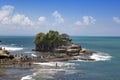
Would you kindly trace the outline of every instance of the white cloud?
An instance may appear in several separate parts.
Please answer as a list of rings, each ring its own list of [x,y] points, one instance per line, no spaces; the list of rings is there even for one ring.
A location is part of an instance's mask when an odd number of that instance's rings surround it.
[[[4,17],[1,21],[2,24],[10,24],[11,22],[9,18],[8,17]]]
[[[0,10],[0,21],[8,16],[13,12],[14,8],[15,7],[8,5],[3,6]]]
[[[113,17],[114,22],[115,22],[119,24],[120,24],[120,18],[118,17]]]
[[[54,11],[53,14],[52,14],[55,19],[54,25],[55,25],[59,24],[64,23],[64,19],[58,11]]]
[[[37,19],[41,22],[47,21],[45,20],[47,19],[43,16],[42,16]]]
[[[81,26],[83,24],[79,21],[77,21],[76,20],[75,25]]]
[[[38,18],[38,24],[45,24],[46,22],[46,18],[43,16],[42,16]]]
[[[87,26],[93,24],[95,24],[96,19],[95,19],[91,16],[83,16],[82,19],[82,21],[77,21],[76,20],[75,25],[79,26],[83,25]]]
[[[14,9],[14,7],[10,5],[7,5],[3,6],[0,10],[0,23],[3,24],[8,24],[15,25],[13,24],[17,25],[15,24],[20,25],[26,26],[27,25],[28,25],[32,26],[33,24],[33,22],[28,18],[30,17],[28,17],[23,14],[12,14],[12,13]]]
[[[95,24],[95,20],[96,21],[92,16],[83,16],[83,24],[86,25]]]
[[[0,12],[0,24],[3,25],[10,25],[15,26],[13,25],[17,26],[15,25],[20,26],[38,26],[38,27],[42,25],[42,26],[45,25],[45,26],[48,25],[46,20],[46,17],[42,16],[41,16],[37,19],[36,20],[36,21],[31,20],[29,17],[23,14],[19,14],[19,12],[14,12],[18,14],[14,14],[13,12],[14,10],[14,6],[8,5],[4,5],[6,6],[1,7]],[[56,26],[57,24],[57,26],[65,22],[64,21],[64,20],[60,13],[58,11],[54,11],[52,14],[52,15],[54,18],[55,19],[53,24],[51,24],[53,25],[49,24],[50,27],[50,25],[53,26],[51,25]]]
[[[18,14],[14,15],[11,19],[11,22],[14,24],[24,25],[28,25],[32,26],[33,24],[33,22],[29,19],[30,18],[22,14]]]

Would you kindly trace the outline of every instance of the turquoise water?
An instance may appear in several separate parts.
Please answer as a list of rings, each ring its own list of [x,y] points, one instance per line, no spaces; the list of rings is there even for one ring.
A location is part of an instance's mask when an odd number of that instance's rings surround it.
[[[120,79],[119,75],[120,75],[119,69],[120,71],[120,63],[119,65],[120,57],[120,37],[70,37],[72,38],[74,43],[78,43],[79,44],[85,48],[92,50],[99,51],[107,53],[112,56],[112,59],[107,61],[103,61],[90,63],[85,63],[81,62],[80,65],[80,67],[85,68],[85,71],[84,72],[86,73],[86,77],[85,75],[83,79],[82,77],[82,80],[118,80]]]
[[[44,69],[36,69],[34,72],[38,75],[35,75],[31,74],[28,80],[30,80],[32,76],[35,80],[42,80],[40,79],[47,80],[120,80],[120,37],[85,37],[73,36],[71,37],[70,37],[74,43],[79,44],[84,48],[87,49],[94,51],[97,51],[103,54],[106,54],[112,57],[110,59],[102,60],[91,62],[88,61],[88,62],[77,60],[79,61],[72,61],[59,63],[59,65],[64,64],[61,66],[69,64],[73,67],[71,68],[67,68],[69,67],[62,68],[62,70],[60,70],[54,69],[56,70],[50,69],[45,69],[46,73],[45,74],[47,76],[43,77],[42,75],[42,77],[40,76],[42,72],[40,72]],[[0,39],[2,42],[0,43],[0,47],[5,47],[5,49],[7,49],[13,54],[19,54],[23,53],[29,55],[33,54],[32,53],[31,49],[34,48],[34,44],[33,43],[34,37],[26,36],[23,37],[23,36],[18,37],[14,36],[9,36],[11,37],[0,37]],[[49,63],[53,65],[55,64],[53,63]],[[47,73],[48,71],[50,74]]]

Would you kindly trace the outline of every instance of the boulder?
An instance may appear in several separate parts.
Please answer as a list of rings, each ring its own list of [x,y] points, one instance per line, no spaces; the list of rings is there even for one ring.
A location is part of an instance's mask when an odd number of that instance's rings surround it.
[[[80,51],[80,53],[83,53],[87,50],[83,48],[82,48]]]
[[[83,50],[80,50],[80,53],[87,55],[92,55],[92,54],[97,52],[93,51],[90,51],[85,49],[81,49]]]

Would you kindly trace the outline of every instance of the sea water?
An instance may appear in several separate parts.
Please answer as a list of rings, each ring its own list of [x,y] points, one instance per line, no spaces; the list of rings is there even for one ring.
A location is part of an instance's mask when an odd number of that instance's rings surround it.
[[[31,70],[29,70],[33,72],[28,75],[26,71],[26,75],[25,76],[25,72],[23,77],[21,77],[21,80],[120,80],[120,59],[120,37],[87,37],[75,36],[71,36],[72,42],[80,45],[84,48],[92,51],[96,51],[98,53],[95,53],[91,56],[89,56],[93,59],[95,59],[95,61],[87,61],[79,60],[63,62],[51,62],[44,63],[38,62],[40,63],[33,63],[38,66]],[[33,36],[1,36],[0,38],[1,42],[0,43],[0,47],[10,51],[12,55],[13,54],[23,54],[30,55],[34,53],[34,52],[31,51],[34,46],[35,46],[33,42],[34,38]],[[56,67],[56,63],[57,63],[57,66],[59,67]],[[18,70],[14,70],[16,71],[20,72]],[[8,72],[10,72],[9,69]]]

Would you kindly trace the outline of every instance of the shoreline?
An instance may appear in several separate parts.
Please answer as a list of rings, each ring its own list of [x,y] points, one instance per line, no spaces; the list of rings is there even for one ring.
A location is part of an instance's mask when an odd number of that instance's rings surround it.
[[[23,54],[16,55],[18,54],[11,55],[12,57],[13,58],[7,57],[3,59],[0,59],[0,68],[6,70],[5,72],[4,75],[1,76],[0,79],[9,80],[7,79],[12,79],[16,80],[20,79],[25,76],[33,73],[31,70],[33,69],[37,69],[38,66],[36,66],[38,65],[33,63],[39,63],[37,64],[41,63],[50,62],[55,62],[54,66],[49,67],[51,66],[50,65],[44,66],[46,65],[42,66],[41,65],[41,69],[43,67],[53,68],[57,68],[55,69],[59,68],[58,66],[60,65],[56,63],[58,62],[62,62],[67,61],[76,60],[80,59],[78,60],[91,61],[95,61],[95,59],[91,59],[90,56],[94,54],[92,53],[96,53],[97,52],[89,51],[87,50],[82,48],[76,56],[76,52],[72,53],[69,53],[73,55],[70,55],[66,54],[68,53],[57,53],[47,52],[43,53],[45,52],[39,52],[42,54],[37,53],[39,54],[31,54],[31,56],[29,56],[23,53]],[[15,70],[16,74],[14,74],[10,73],[10,74],[6,72],[8,70],[8,72],[10,72],[9,70],[14,70],[13,71]],[[23,72],[21,72],[19,71],[24,70]],[[27,72],[25,73],[24,73],[25,70]],[[80,56],[85,56],[83,57],[82,57]],[[87,58],[83,58],[85,57],[86,57]],[[22,73],[24,74],[19,74]]]
[[[86,58],[82,58],[74,56],[64,56],[60,57],[52,56],[48,55],[50,56],[43,55],[38,57],[26,57],[25,59],[23,53],[22,56],[18,57],[14,57],[14,59],[9,60],[11,59],[2,59],[5,61],[0,62],[0,68],[27,68],[32,67],[30,66],[34,64],[32,63],[41,62],[41,63],[48,62],[59,62],[57,61],[62,62],[72,60],[79,60],[77,59],[88,61],[94,61],[95,59]],[[86,56],[90,56],[91,54],[90,55],[88,54],[84,55]],[[80,57],[80,54],[79,55]]]
[[[40,64],[38,63],[42,64],[43,62],[43,64],[47,62],[56,62],[54,63],[61,62],[65,62],[73,60],[77,60],[80,59],[78,60],[89,61],[95,61],[95,59],[92,59],[86,57],[90,56],[94,55],[90,53],[90,54],[83,53],[81,54],[80,52],[78,56],[62,56],[64,57],[53,55],[46,55],[51,53],[45,53],[47,54],[42,54],[42,55],[40,54],[36,56],[38,57],[33,56],[35,57],[27,57],[27,59],[21,58],[15,57],[17,58],[14,59],[18,58],[16,59],[18,60],[13,60],[15,59],[11,60],[7,61],[1,64],[0,63],[0,68],[6,70],[18,70],[14,72],[18,72],[15,74],[8,74],[6,71],[5,74],[0,77],[0,79],[8,80],[9,79],[19,80],[23,77],[27,75],[29,75],[33,73],[31,70],[33,69],[37,69],[38,66],[36,66]],[[21,75],[23,74],[19,74],[19,71],[22,71],[23,69],[24,71],[22,72],[20,73],[22,73],[25,75]],[[83,58],[80,56],[87,56],[85,57],[87,58]],[[56,68],[56,64],[55,63],[53,67]],[[22,53],[22,57],[26,55],[24,53],[23,55]],[[21,57],[20,55],[16,55],[20,57]],[[26,73],[24,74],[25,73],[23,72],[26,71]],[[60,65],[58,64],[57,64],[58,66]],[[36,63],[38,64],[33,64]]]

